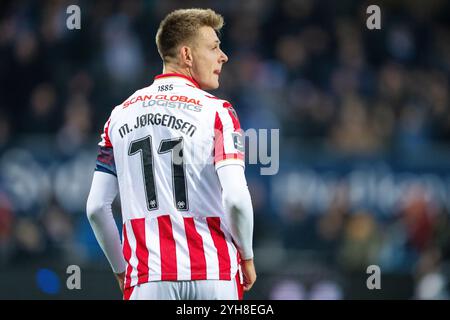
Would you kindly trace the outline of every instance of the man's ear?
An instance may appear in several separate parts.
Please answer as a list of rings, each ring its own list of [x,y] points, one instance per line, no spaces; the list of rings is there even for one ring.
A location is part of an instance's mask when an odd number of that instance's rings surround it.
[[[180,50],[181,60],[183,64],[189,67],[192,67],[193,65],[193,60],[192,51],[190,47],[186,46],[181,46]]]

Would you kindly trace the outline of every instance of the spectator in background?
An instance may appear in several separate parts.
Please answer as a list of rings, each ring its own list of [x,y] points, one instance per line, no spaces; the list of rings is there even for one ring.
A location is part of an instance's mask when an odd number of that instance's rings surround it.
[[[55,88],[53,84],[43,83],[35,87],[32,92],[29,104],[29,109],[20,116],[21,122],[21,132],[25,133],[44,134],[55,133],[60,124],[60,114],[57,110],[57,96]]]
[[[372,213],[365,211],[359,211],[354,213],[350,216],[345,228],[343,241],[341,242],[341,246],[338,250],[339,254],[337,260],[345,272],[358,272],[365,271],[367,267],[372,264],[377,264],[378,255],[381,245],[380,228]]]
[[[10,117],[5,114],[4,112],[0,111],[0,153],[8,147],[11,137],[10,138],[11,132],[11,130]]]
[[[7,197],[5,193],[4,194],[0,188],[0,265],[7,262],[13,246],[12,241],[13,230],[14,218],[14,213],[11,206],[10,202]]]

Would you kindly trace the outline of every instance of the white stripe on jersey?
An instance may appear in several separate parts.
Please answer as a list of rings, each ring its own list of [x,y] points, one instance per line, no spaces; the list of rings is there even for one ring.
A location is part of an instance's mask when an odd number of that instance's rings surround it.
[[[177,271],[177,280],[191,280],[191,270],[190,257],[188,245],[185,230],[183,216],[181,215],[175,215],[177,216],[170,215],[171,220],[172,224],[172,229],[173,235],[176,245]]]
[[[161,262],[160,247],[159,234],[158,221],[155,217],[154,219],[145,219],[146,237],[146,245],[149,250],[148,262],[149,270],[149,281],[161,281]]]
[[[206,270],[207,278],[213,278],[219,274],[219,263],[217,251],[208,226],[206,218],[200,218],[198,219],[194,219],[195,225],[197,231],[201,236],[203,240],[203,245],[205,254],[206,264]]]

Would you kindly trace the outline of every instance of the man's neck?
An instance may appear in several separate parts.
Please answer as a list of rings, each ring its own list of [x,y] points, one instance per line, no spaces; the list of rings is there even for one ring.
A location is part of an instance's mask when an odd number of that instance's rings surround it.
[[[162,74],[175,73],[179,74],[192,78],[192,76],[188,68],[181,68],[177,66],[171,65],[164,65]]]
[[[190,80],[196,87],[201,88],[200,85],[195,79],[192,75],[189,68],[181,68],[175,65],[165,65],[167,64],[163,65],[163,70],[162,75],[169,74],[177,74],[181,76],[183,76]]]

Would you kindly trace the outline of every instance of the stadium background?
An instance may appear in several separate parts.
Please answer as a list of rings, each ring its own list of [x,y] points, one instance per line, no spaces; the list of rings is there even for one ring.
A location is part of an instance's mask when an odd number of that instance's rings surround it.
[[[247,174],[255,211],[255,260],[259,278],[247,299],[449,299],[450,253],[450,128],[449,87],[450,55],[449,2],[442,0],[414,1],[393,1],[229,0],[225,1],[1,1],[0,10],[0,299],[119,299],[120,295],[109,266],[96,242],[85,215],[85,204],[93,171],[100,131],[111,110],[138,88],[148,85],[161,70],[161,62],[153,41],[159,22],[172,8],[211,7],[224,15],[226,23],[222,36],[223,48],[230,58],[223,70],[220,89],[213,94],[232,101],[245,128],[280,128],[280,170],[276,176],[260,176],[261,165],[247,165]],[[366,29],[366,7],[371,4],[380,5],[382,15],[382,30]],[[82,290],[66,289],[66,267],[73,264],[80,265]],[[67,30],[66,9],[72,3],[81,7],[81,30]],[[366,268],[373,264],[381,267],[381,290],[368,290]]]

